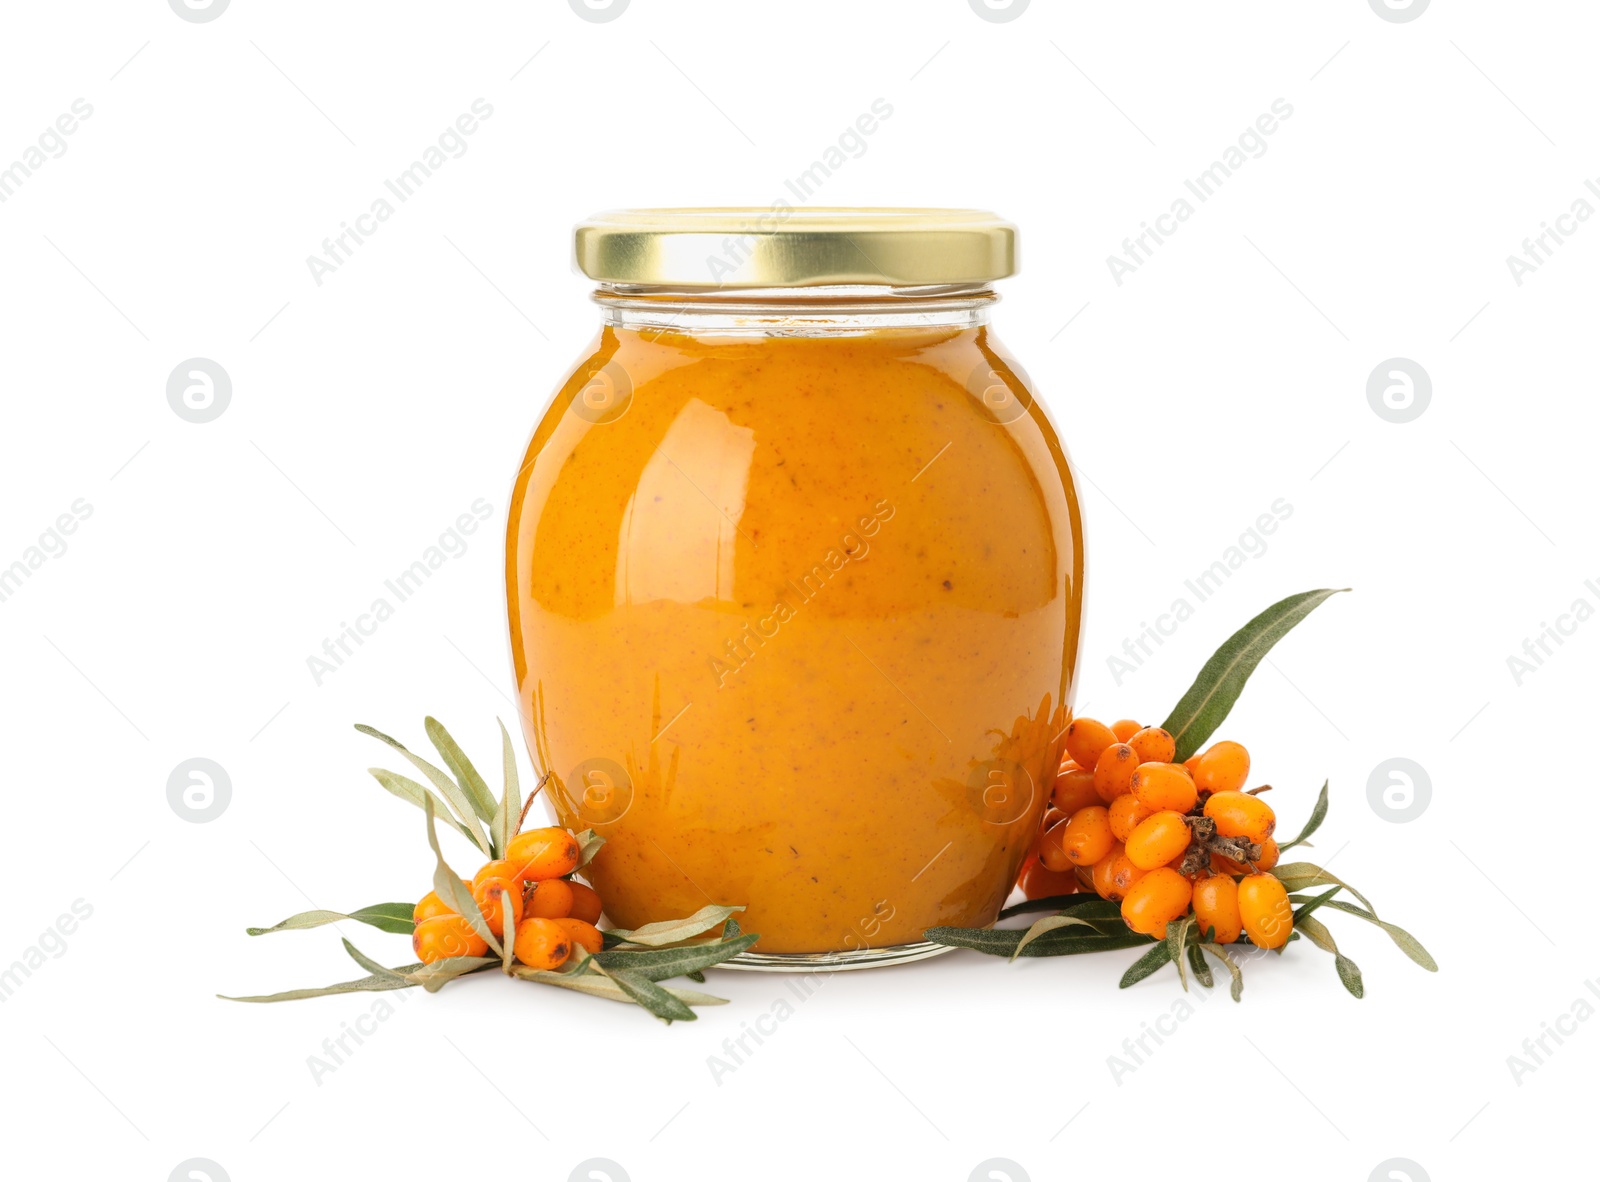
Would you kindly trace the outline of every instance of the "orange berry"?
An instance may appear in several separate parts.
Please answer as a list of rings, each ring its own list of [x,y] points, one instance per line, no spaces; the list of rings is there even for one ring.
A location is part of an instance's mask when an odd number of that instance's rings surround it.
[[[1165,937],[1167,924],[1183,915],[1189,908],[1192,890],[1189,881],[1176,872],[1161,866],[1147,873],[1134,884],[1122,902],[1121,915],[1132,930],[1161,939]]]
[[[1132,886],[1146,874],[1145,870],[1137,866],[1129,859],[1124,851],[1117,858],[1110,871],[1111,881],[1120,898],[1125,896]]]
[[[1253,944],[1263,948],[1274,949],[1282,946],[1288,941],[1293,929],[1293,912],[1284,886],[1277,878],[1269,874],[1251,874],[1238,882],[1238,906],[1243,928]]]
[[[1190,844],[1191,833],[1182,813],[1168,810],[1153,813],[1135,828],[1125,843],[1126,854],[1131,861],[1142,870],[1153,871],[1183,854]]]
[[[1095,787],[1095,777],[1093,772],[1078,768],[1074,765],[1072,769],[1062,772],[1057,778],[1052,793],[1051,802],[1053,806],[1069,815],[1086,806],[1103,803]]]
[[[1200,758],[1199,753],[1192,756],[1183,762],[1182,766],[1193,775]]]
[[[580,946],[591,955],[599,953],[603,947],[603,937],[599,930],[588,922],[568,917],[554,919],[570,939],[569,958],[576,955],[576,951]]]
[[[1116,798],[1108,808],[1110,824],[1115,838],[1120,842],[1125,842],[1137,826],[1155,811],[1142,804],[1134,794],[1128,793]]]
[[[484,955],[488,947],[487,943],[475,933],[465,919],[453,912],[425,920],[416,926],[412,940],[415,955],[423,964],[432,964],[440,960],[455,957],[478,957]]]
[[[572,872],[576,867],[580,851],[576,839],[567,830],[557,827],[546,827],[522,833],[513,838],[508,848],[505,860],[513,865],[517,877],[522,880],[542,880],[561,877]]]
[[[1219,791],[1207,799],[1203,812],[1216,823],[1217,834],[1226,837],[1243,838],[1254,843],[1265,842],[1275,830],[1275,816],[1270,806],[1258,797],[1236,791]]]
[[[1067,855],[1063,843],[1067,822],[1061,821],[1051,826],[1044,831],[1040,839],[1037,852],[1038,860],[1046,869],[1055,872],[1067,872],[1072,868],[1073,862]]]
[[[1105,749],[1095,767],[1094,776],[1094,786],[1101,802],[1109,804],[1119,796],[1130,791],[1132,778],[1139,765],[1138,760],[1131,747],[1122,743],[1115,743]]]
[[[510,916],[509,930],[514,933],[523,913],[523,888],[521,882],[509,876],[486,875],[474,883],[473,896],[488,928],[497,938],[504,936],[507,926],[503,912],[509,898]]]
[[[1121,843],[1116,843],[1104,858],[1094,864],[1091,873],[1091,879],[1094,890],[1103,898],[1117,900],[1122,899],[1122,892],[1118,891],[1112,877],[1113,870],[1118,859],[1124,856]]]
[[[1173,736],[1162,727],[1148,727],[1140,730],[1131,737],[1123,740],[1133,747],[1141,762],[1170,763],[1174,757],[1176,748]]]
[[[556,919],[571,916],[574,899],[574,890],[566,880],[557,878],[537,882],[525,898],[523,909],[523,917],[536,917]]]
[[[1095,768],[1101,755],[1105,749],[1118,740],[1110,728],[1095,720],[1087,718],[1077,718],[1070,724],[1066,737],[1066,747],[1073,760],[1081,767],[1088,769]]]
[[[490,879],[512,880],[518,877],[510,862],[503,860],[496,860],[486,863],[480,867],[471,880],[470,885],[474,890],[484,882]]]
[[[1255,861],[1255,867],[1261,871],[1268,871],[1277,865],[1280,857],[1280,849],[1275,839],[1269,837],[1261,843],[1261,856]]]
[[[1061,847],[1068,861],[1077,866],[1091,866],[1102,859],[1111,848],[1115,840],[1110,828],[1108,810],[1100,806],[1088,806],[1077,811],[1064,825],[1060,839]]]
[[[1071,868],[1061,871],[1052,871],[1036,859],[1025,865],[1018,883],[1027,899],[1037,899],[1079,893],[1082,887],[1075,870]]]
[[[1239,743],[1228,741],[1219,741],[1201,754],[1193,770],[1197,787],[1203,792],[1237,791],[1243,789],[1248,778],[1250,763],[1248,751]]]
[[[599,894],[584,883],[568,880],[573,896],[573,901],[569,914],[571,918],[582,920],[594,925],[601,916],[603,905]]]
[[[442,900],[435,891],[430,891],[416,904],[413,914],[413,921],[418,924],[432,918],[456,914],[453,908]],[[471,884],[463,880],[463,884],[470,888]]]
[[[566,960],[572,948],[572,937],[558,920],[536,917],[523,920],[516,928],[513,949],[516,959],[530,968],[544,970],[554,969]]]
[[[1124,719],[1113,723],[1111,729],[1117,741],[1125,743],[1130,742],[1131,738],[1142,729],[1140,724],[1134,720]]]
[[[1170,810],[1185,814],[1193,808],[1197,800],[1196,786],[1182,768],[1169,763],[1145,763],[1136,768],[1131,781],[1131,789],[1138,801],[1151,811]]]
[[[1193,908],[1200,931],[1204,935],[1207,929],[1214,929],[1214,942],[1223,944],[1236,943],[1242,930],[1237,886],[1233,879],[1225,875],[1212,875],[1195,881],[1192,891]]]

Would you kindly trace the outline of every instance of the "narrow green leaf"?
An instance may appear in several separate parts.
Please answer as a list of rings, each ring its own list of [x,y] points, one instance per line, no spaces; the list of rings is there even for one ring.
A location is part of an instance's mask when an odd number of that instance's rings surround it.
[[[388,976],[401,980],[407,980],[405,974],[384,966],[361,952],[347,939],[342,939],[343,945],[348,955],[361,967],[376,976]]]
[[[743,934],[736,917],[731,914],[725,921],[723,925],[721,934],[724,939],[731,939]]]
[[[455,957],[445,958],[407,974],[407,979],[422,986],[430,993],[436,992],[446,984],[462,976],[482,971],[499,963],[497,959],[489,957]]]
[[[1096,918],[1120,918],[1120,905],[1089,892],[1081,892],[1070,895],[1028,900],[1003,909],[996,919],[1002,920],[1022,914],[1038,911],[1069,911],[1077,915]]]
[[[1269,607],[1242,627],[1213,654],[1162,726],[1173,735],[1176,743],[1174,762],[1182,763],[1193,755],[1220,725],[1236,701],[1253,671],[1274,645],[1317,607],[1341,589],[1321,589],[1290,596]]]
[[[597,834],[590,828],[579,832],[574,835],[580,847],[580,852],[575,871],[580,871],[593,860],[605,843],[605,838]]]
[[[515,752],[511,739],[503,723],[497,719],[503,742],[504,791],[495,816],[494,830],[498,835],[501,857],[505,856],[513,839],[516,835],[521,818],[522,802]]]
[[[1145,946],[1151,942],[1149,937],[1130,932],[1126,928],[1118,935],[1095,935],[1090,929],[1073,927],[1047,933],[1030,943],[1019,955],[1027,957],[1049,957]],[[924,931],[924,939],[933,943],[974,950],[986,954],[1010,958],[1026,932],[1019,929],[975,929],[956,927],[934,927]]]
[[[477,816],[487,823],[494,817],[496,803],[493,794],[484,779],[443,725],[430,715],[424,719],[425,732],[443,759],[447,767],[464,791]]]
[[[704,972],[697,970],[684,974],[688,979],[704,984],[706,980]]]
[[[1076,893],[1069,895],[1061,895],[1025,900],[1002,909],[997,916],[997,922],[1017,915],[1043,911],[1056,912],[1070,907],[1074,902],[1098,897],[1081,893]]]
[[[436,856],[436,866],[433,879],[435,891],[441,900],[464,918],[478,935],[483,938],[498,957],[503,954],[502,946],[488,927],[482,914],[465,883],[446,863],[439,845],[436,829],[434,806],[431,797],[425,803],[429,844]]]
[[[438,797],[419,783],[406,777],[383,768],[368,768],[369,773],[390,793],[413,804],[420,809],[426,808],[426,801],[431,799],[441,818],[488,856],[492,855],[481,835],[461,824]]]
[[[509,974],[512,966],[514,945],[516,938],[516,932],[513,926],[510,937],[504,940],[502,951],[502,970]],[[513,917],[510,892],[502,890],[499,892],[501,900],[501,916],[506,917]],[[506,925],[510,926],[509,918]]]
[[[217,994],[219,998],[241,1002],[266,1003],[361,992],[388,991],[411,987],[416,983],[403,976],[397,978],[386,970],[387,975],[374,974],[360,979],[338,983],[325,987],[293,990],[267,995],[237,997]],[[418,963],[392,972],[403,974],[423,967]]]
[[[1241,1001],[1243,985],[1242,973],[1238,964],[1222,945],[1207,943],[1200,946],[1203,950],[1219,959],[1228,969],[1231,976],[1230,995],[1236,1003]]]
[[[1308,821],[1299,834],[1292,840],[1279,846],[1280,852],[1285,851],[1304,842],[1320,828],[1328,813],[1328,794],[1329,784],[1326,779]]]
[[[1307,861],[1275,866],[1270,872],[1282,882],[1287,891],[1293,892],[1335,884],[1347,890],[1364,904],[1375,914],[1375,910],[1367,899],[1352,886],[1320,867]]]
[[[1020,955],[1034,940],[1048,932],[1065,927],[1077,925],[1093,929],[1093,925],[1083,919],[1063,914],[1041,918],[1029,927],[1011,954],[1013,959]]]
[[[1183,951],[1189,931],[1195,921],[1191,915],[1179,921],[1168,922],[1166,941],[1168,948],[1168,959],[1176,966],[1183,991],[1188,992],[1188,984]]]
[[[613,930],[608,933],[633,944],[656,947],[672,944],[699,935],[723,924],[736,912],[744,910],[743,906],[725,906],[709,904],[689,916],[679,919],[653,922],[631,931],[620,929]]]
[[[1152,975],[1171,960],[1172,954],[1170,943],[1164,940],[1157,943],[1129,967],[1119,982],[1119,988],[1127,988]]]
[[[1378,919],[1374,914],[1342,901],[1334,901],[1327,904],[1334,908],[1359,917],[1382,928],[1395,943],[1412,961],[1430,972],[1438,972],[1438,966],[1434,959],[1415,937],[1396,925]]]
[[[430,762],[415,754],[397,740],[365,724],[357,724],[355,729],[385,743],[398,751],[428,778],[446,802],[463,828],[469,831],[478,845],[490,858],[494,856],[491,845],[483,835],[477,819],[477,810],[470,796],[452,777]]]
[[[649,979],[630,972],[619,970],[607,970],[607,974],[629,997],[656,1017],[669,1025],[674,1021],[694,1021],[697,1016],[686,1003]]]
[[[593,956],[593,961],[608,972],[617,969],[637,974],[651,981],[660,981],[710,967],[730,959],[754,945],[760,934],[753,933],[709,945],[632,951],[620,949],[602,952]]]
[[[294,915],[276,925],[266,928],[246,928],[247,934],[257,936],[282,931],[305,930],[348,919],[364,923],[384,931],[399,934],[410,934],[415,930],[413,921],[414,903],[383,903],[369,906],[347,914],[323,910],[308,911]]]
[[[1296,929],[1304,934],[1314,945],[1334,955],[1336,970],[1341,981],[1349,992],[1358,999],[1364,997],[1364,986],[1359,968],[1352,960],[1340,953],[1330,932],[1318,919],[1308,917],[1296,922]]]
[[[1190,944],[1187,950],[1188,958],[1191,970],[1200,984],[1209,989],[1214,987],[1214,980],[1210,969],[1206,962],[1198,944]]]
[[[1294,924],[1299,925],[1318,908],[1328,902],[1339,890],[1343,889],[1342,886],[1336,886],[1322,894],[1306,900],[1294,912],[1292,918]],[[1303,897],[1297,896],[1296,901]]]

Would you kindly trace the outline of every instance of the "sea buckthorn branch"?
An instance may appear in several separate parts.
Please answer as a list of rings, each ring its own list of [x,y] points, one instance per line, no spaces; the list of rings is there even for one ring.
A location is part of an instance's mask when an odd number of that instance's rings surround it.
[[[343,939],[344,950],[369,975],[330,986],[229,1000],[268,1002],[419,986],[431,993],[461,977],[497,968],[510,978],[544,984],[641,1007],[664,1022],[695,1020],[694,1006],[727,1004],[724,999],[659,983],[683,975],[704,982],[703,971],[752,947],[760,936],[741,933],[733,915],[741,907],[709,906],[686,918],[653,923],[635,930],[599,930],[603,902],[593,888],[575,877],[600,851],[605,839],[589,829],[576,833],[555,826],[523,831],[529,807],[551,778],[547,770],[525,800],[521,795],[514,748],[501,723],[504,787],[498,801],[451,734],[431,716],[423,724],[448,773],[371,726],[356,728],[401,752],[425,776],[431,787],[384,769],[369,769],[382,787],[424,811],[428,843],[435,856],[434,888],[417,903],[380,903],[348,913],[318,910],[297,914],[270,928],[247,928],[249,935],[308,929],[349,919],[411,938],[418,962],[390,969]],[[437,836],[441,818],[490,858],[470,880],[460,877],[447,863]]]
[[[1262,797],[1272,786],[1247,787],[1251,759],[1244,745],[1224,740],[1200,750],[1227,715],[1255,668],[1277,642],[1336,591],[1319,590],[1288,597],[1251,620],[1214,653],[1164,724],[1153,728],[1127,718],[1108,725],[1083,716],[1072,721],[1065,734],[1065,753],[1047,808],[1017,881],[1028,901],[1001,912],[1000,919],[1041,910],[1054,911],[1025,929],[932,928],[924,934],[929,941],[1007,957],[1076,955],[1125,947],[1146,948],[1121,979],[1128,988],[1171,963],[1187,991],[1191,974],[1202,987],[1215,987],[1206,955],[1227,967],[1234,1001],[1242,997],[1242,969],[1226,946],[1243,943],[1279,953],[1301,937],[1334,956],[1339,979],[1356,998],[1365,994],[1361,974],[1313,912],[1324,907],[1346,910],[1383,928],[1417,965],[1436,972],[1434,960],[1408,932],[1378,919],[1368,899],[1314,863],[1278,864],[1283,849],[1306,843],[1328,815],[1327,781],[1301,834],[1282,847],[1275,841],[1276,815]],[[1364,909],[1333,898],[1343,890],[1362,902]],[[1324,886],[1322,894],[1290,894]]]

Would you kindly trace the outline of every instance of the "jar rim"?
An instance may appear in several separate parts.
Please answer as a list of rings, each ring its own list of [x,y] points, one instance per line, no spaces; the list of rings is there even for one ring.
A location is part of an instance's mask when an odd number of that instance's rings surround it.
[[[575,227],[575,261],[581,273],[604,284],[669,286],[675,289],[774,288],[877,286],[893,288],[983,284],[1015,273],[1017,227],[983,210],[897,207],[793,207],[781,202],[769,207],[720,207],[617,210],[596,215]]]

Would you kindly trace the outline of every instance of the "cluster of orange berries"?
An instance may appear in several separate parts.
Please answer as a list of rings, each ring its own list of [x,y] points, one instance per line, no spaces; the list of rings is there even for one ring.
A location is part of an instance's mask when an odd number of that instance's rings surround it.
[[[576,869],[581,852],[575,837],[565,829],[550,827],[523,832],[510,841],[505,858],[487,863],[469,880],[463,880],[491,932],[500,940],[512,940],[514,958],[531,969],[556,969],[582,948],[592,955],[602,950],[602,933],[594,926],[602,911],[600,896],[590,887],[567,877]],[[427,893],[414,908],[413,946],[418,959],[427,965],[449,957],[484,956],[489,946],[468,921],[434,892]]]
[[[1169,924],[1193,912],[1198,927],[1219,943],[1234,943],[1242,933],[1261,948],[1280,948],[1292,935],[1292,911],[1284,885],[1269,872],[1279,859],[1273,810],[1257,794],[1243,790],[1251,767],[1248,751],[1237,742],[1221,741],[1178,765],[1174,737],[1165,730],[1124,719],[1109,726],[1089,718],[1077,718],[1066,732],[1066,751],[1039,834],[1025,861],[1018,883],[1030,899],[1091,889],[1107,900],[1120,901],[1123,920],[1133,931],[1163,939]]]

